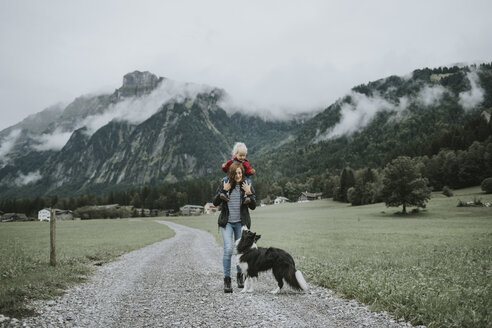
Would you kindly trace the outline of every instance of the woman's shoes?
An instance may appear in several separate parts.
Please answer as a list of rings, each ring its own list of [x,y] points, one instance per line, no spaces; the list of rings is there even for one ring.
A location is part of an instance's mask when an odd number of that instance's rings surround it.
[[[231,293],[233,292],[231,284],[231,277],[226,277],[228,276],[224,277],[224,293]]]

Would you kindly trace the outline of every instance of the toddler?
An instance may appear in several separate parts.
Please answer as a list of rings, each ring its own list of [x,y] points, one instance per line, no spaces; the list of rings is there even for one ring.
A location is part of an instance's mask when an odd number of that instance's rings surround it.
[[[221,167],[223,172],[227,173],[229,168],[232,163],[237,161],[241,163],[244,167],[245,171],[244,176],[245,174],[245,181],[251,186],[251,181],[249,177],[256,173],[255,169],[253,169],[249,166],[249,162],[246,158],[247,153],[247,149],[245,144],[241,142],[237,142],[233,148],[232,155],[233,157],[227,163],[223,163]],[[225,201],[229,201],[229,193],[222,189],[221,191],[220,198]],[[251,201],[247,195],[244,199],[242,204],[247,204]],[[228,182],[228,178],[227,176],[222,179],[222,187],[223,189],[223,184]]]

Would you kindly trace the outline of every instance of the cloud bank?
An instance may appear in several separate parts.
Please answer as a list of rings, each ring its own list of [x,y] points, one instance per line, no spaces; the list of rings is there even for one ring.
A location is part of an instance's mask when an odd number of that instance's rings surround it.
[[[33,183],[41,179],[42,177],[39,171],[40,170],[34,172],[30,172],[30,173],[23,175],[25,174],[20,173],[18,177],[14,180],[15,185],[20,186],[26,185],[32,183]]]
[[[58,150],[62,149],[69,139],[74,130],[84,127],[87,128],[86,134],[91,135],[99,129],[112,121],[125,121],[134,124],[138,124],[148,119],[160,110],[164,104],[171,101],[176,102],[181,102],[187,99],[193,99],[200,93],[209,93],[214,89],[210,86],[190,83],[185,83],[164,79],[158,87],[149,94],[139,97],[129,97],[115,104],[111,104],[103,114],[91,115],[76,123],[73,131],[67,131],[60,128],[55,129],[52,133],[41,135],[38,140],[39,144],[33,147],[39,151],[54,150]]]
[[[56,129],[53,133],[49,134],[43,134],[38,138],[39,144],[35,145],[33,149],[40,151],[54,150],[58,150],[62,149],[69,139],[72,134],[72,131],[67,132],[60,129]]]
[[[126,121],[133,124],[139,124],[146,120],[159,111],[162,107],[162,105],[170,101],[181,102],[188,98],[193,99],[200,93],[206,93],[210,92],[214,89],[209,86],[190,83],[185,83],[164,79],[158,87],[149,94],[136,98],[129,98],[110,106],[102,115],[93,115],[86,118],[79,124],[79,127],[86,126],[90,135],[113,120],[122,121]]]
[[[417,103],[418,103],[426,107],[433,106],[440,103],[441,100],[445,93],[448,92],[443,86],[439,85],[434,86],[426,85],[419,92],[417,96]]]
[[[479,81],[478,75],[476,71],[472,71],[467,74],[467,77],[470,83],[471,89],[467,91],[461,92],[459,95],[459,103],[465,110],[469,110],[474,108],[482,102],[483,102],[485,93],[483,89],[478,85]]]
[[[340,122],[323,133],[316,136],[314,140],[315,143],[351,134],[365,127],[371,122],[378,112],[383,111],[394,111],[401,112],[406,108],[408,101],[406,97],[400,98],[398,104],[394,104],[388,101],[379,95],[369,97],[364,94],[353,91],[349,94],[352,103],[343,103],[341,107],[341,117]]]
[[[21,130],[17,129],[16,130],[12,130],[9,134],[5,139],[0,141],[0,168],[4,166],[7,161],[7,154],[11,151],[14,146],[17,139],[20,136]]]

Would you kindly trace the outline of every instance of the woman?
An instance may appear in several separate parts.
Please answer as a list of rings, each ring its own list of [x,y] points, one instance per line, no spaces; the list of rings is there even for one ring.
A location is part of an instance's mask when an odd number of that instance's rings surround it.
[[[251,224],[251,220],[248,208],[252,210],[256,209],[256,201],[253,187],[244,180],[244,166],[238,162],[234,162],[230,167],[228,171],[229,182],[224,182],[222,188],[219,186],[218,190],[213,202],[215,206],[222,204],[218,222],[221,231],[224,247],[223,263],[224,273],[224,293],[232,293],[231,280],[231,259],[234,247],[234,241],[240,239],[243,226],[250,228]],[[243,288],[244,284],[241,269],[237,265],[237,280],[238,288]],[[230,197],[227,202],[220,198],[221,190],[230,191]],[[246,195],[249,197],[249,202],[242,202]]]

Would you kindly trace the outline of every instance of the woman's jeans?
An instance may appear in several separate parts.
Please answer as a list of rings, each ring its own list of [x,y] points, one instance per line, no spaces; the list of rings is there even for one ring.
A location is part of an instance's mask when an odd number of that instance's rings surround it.
[[[223,262],[224,276],[229,278],[231,275],[231,258],[233,254],[235,247],[235,241],[241,238],[242,228],[241,221],[236,223],[227,223],[226,227],[220,227],[221,232],[224,246]],[[237,273],[241,273],[241,268],[237,265]],[[234,239],[232,238],[234,234]]]

